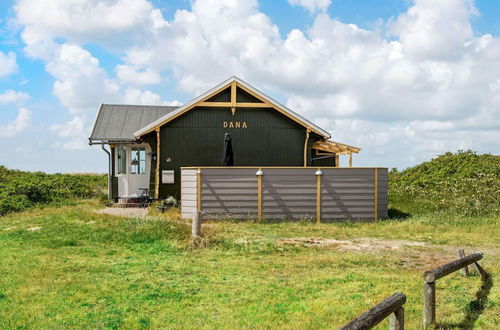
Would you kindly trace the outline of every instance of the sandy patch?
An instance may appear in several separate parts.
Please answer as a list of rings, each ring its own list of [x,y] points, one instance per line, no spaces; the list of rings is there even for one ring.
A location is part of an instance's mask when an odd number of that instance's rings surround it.
[[[414,247],[418,246],[421,247],[426,246],[427,243],[401,240],[384,240],[369,238],[362,238],[350,240],[342,240],[319,238],[283,238],[276,241],[280,244],[311,247],[332,247],[340,251],[365,251],[369,252],[374,251],[397,250],[407,246],[410,247]]]
[[[103,214],[108,214],[110,215],[130,218],[144,218],[147,216],[148,210],[147,208],[115,208],[109,207],[107,208],[101,209],[97,211],[96,212],[96,213]]]
[[[37,231],[41,229],[41,227],[30,227],[32,228],[28,228],[27,231],[34,232],[32,231]]]

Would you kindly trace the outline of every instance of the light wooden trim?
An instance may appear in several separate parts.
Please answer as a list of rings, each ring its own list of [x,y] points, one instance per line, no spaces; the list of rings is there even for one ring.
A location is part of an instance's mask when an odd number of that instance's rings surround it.
[[[206,102],[206,100],[226,89],[233,84],[239,88],[245,91],[263,102],[264,103],[254,103],[248,102],[236,103],[236,107],[249,107],[272,108],[304,127],[311,129],[309,125],[303,121],[297,118],[275,105],[256,93],[235,81],[234,81],[223,86],[209,94],[197,102],[192,104],[173,116],[167,119],[155,126],[145,131],[135,138],[139,138],[176,119],[197,106],[208,106],[218,107],[223,106],[232,107],[231,102]],[[321,136],[325,135],[316,129],[313,131]]]
[[[232,103],[230,102],[201,102],[197,104],[197,106],[210,107],[225,107],[229,108],[232,107]]]
[[[258,191],[258,221],[261,222],[262,222],[263,217],[262,206],[262,176],[264,175],[257,175]],[[260,169],[259,167],[258,171],[262,171],[261,167]]]
[[[191,106],[187,107],[182,111],[164,121],[156,126],[149,129],[135,138],[139,138],[153,131],[158,129],[162,126],[169,122],[170,122],[199,105],[204,102],[208,99],[224,90],[229,86],[227,85],[224,86],[214,91],[199,101],[190,105]],[[217,103],[215,102],[206,102],[209,103]]]
[[[307,129],[311,130],[311,129],[308,124],[297,118],[292,116],[288,113],[279,107],[274,105],[265,99],[244,86],[240,85],[242,84],[237,83],[237,86],[248,93],[260,100],[264,103],[269,105],[272,109],[273,108],[282,114],[294,121],[302,126],[307,128]],[[320,132],[318,131],[314,131],[321,136],[323,136],[324,135]]]
[[[340,167],[340,157],[339,153],[336,153],[335,156],[335,167]]]
[[[196,171],[197,179],[197,211],[201,211],[201,173],[201,169],[199,168],[197,168],[197,173]]]
[[[263,103],[241,102],[237,103],[227,102],[201,102],[197,104],[197,106],[210,107],[220,107],[235,108],[233,107],[240,108],[273,108],[273,106],[269,104]]]
[[[271,104],[267,103],[263,103],[247,102],[239,102],[234,105],[238,108],[273,108],[273,106]]]
[[[354,153],[358,153],[361,149],[357,147],[351,146],[337,142],[328,140],[320,140],[322,141],[318,141],[313,144],[312,149],[319,150],[332,153],[343,154]]]
[[[156,165],[155,189],[155,199],[157,200],[159,199],[160,179],[160,165],[161,159],[160,150],[160,143],[161,139],[160,132],[160,128],[157,128],[156,131],[157,148]]]
[[[310,133],[310,129],[308,128],[306,131],[306,136],[304,146],[304,167],[307,167],[307,153],[309,137]]]
[[[349,167],[352,167],[352,160],[353,160],[352,156],[352,152],[349,152]]]
[[[319,223],[321,222],[321,175],[316,175],[316,222]],[[317,168],[317,171],[320,171],[320,168]]]
[[[236,83],[234,80],[231,84],[231,107],[236,107],[237,99],[237,88]]]
[[[374,203],[375,201],[374,208],[374,220],[377,221],[378,219],[378,169],[376,168],[374,168]]]

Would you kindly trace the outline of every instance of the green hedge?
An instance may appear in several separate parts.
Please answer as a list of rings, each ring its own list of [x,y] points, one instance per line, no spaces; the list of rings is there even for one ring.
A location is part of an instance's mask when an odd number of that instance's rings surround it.
[[[391,204],[397,208],[410,213],[420,213],[440,211],[450,211],[464,215],[479,215],[498,214],[500,210],[500,157],[489,154],[480,155],[469,150],[455,153],[447,153],[436,157],[432,160],[402,171],[392,169],[389,174],[389,193]]]
[[[106,188],[106,175],[88,174],[48,174],[41,172],[28,172],[8,169],[0,165],[0,215],[12,212],[20,211],[32,206],[58,202],[68,201],[77,198],[90,198],[95,197],[103,193]]]

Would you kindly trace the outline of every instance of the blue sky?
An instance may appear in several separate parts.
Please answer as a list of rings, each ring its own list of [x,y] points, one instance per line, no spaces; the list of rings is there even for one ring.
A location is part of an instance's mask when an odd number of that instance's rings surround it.
[[[334,140],[358,146],[364,150],[355,158],[355,165],[372,165],[405,168],[443,152],[471,147],[481,152],[498,153],[500,133],[500,1],[444,0],[438,4],[429,0],[259,0],[198,0],[194,1],[136,0],[48,0],[41,2],[20,0],[0,2],[0,164],[17,169],[53,172],[106,172],[106,156],[98,147],[87,146],[86,140],[100,102],[159,104],[179,104],[187,101],[233,74],[240,76],[331,132]]]

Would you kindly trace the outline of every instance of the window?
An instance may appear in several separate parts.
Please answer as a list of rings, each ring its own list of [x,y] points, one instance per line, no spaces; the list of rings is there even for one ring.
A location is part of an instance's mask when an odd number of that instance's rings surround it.
[[[131,151],[131,174],[145,174],[146,172],[146,167],[145,169],[146,161],[146,155],[145,148],[132,148]]]
[[[125,174],[127,173],[126,166],[126,149],[124,146],[120,146],[118,149],[118,159],[117,163],[118,167],[117,172],[119,174]]]

